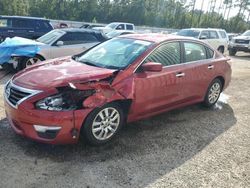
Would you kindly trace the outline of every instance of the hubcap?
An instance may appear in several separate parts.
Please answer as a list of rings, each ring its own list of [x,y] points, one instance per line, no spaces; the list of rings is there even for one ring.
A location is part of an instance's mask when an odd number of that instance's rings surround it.
[[[111,137],[116,131],[120,123],[120,115],[118,111],[114,108],[110,107],[107,107],[99,112],[96,116],[93,122],[92,127],[92,132],[95,138],[99,140],[105,140]]]
[[[209,103],[213,104],[214,103],[216,102],[220,94],[221,90],[220,84],[216,82],[216,83],[213,84],[210,89],[208,97]]]
[[[35,58],[31,58],[26,61],[26,67],[30,66],[41,61],[40,59],[33,57]]]

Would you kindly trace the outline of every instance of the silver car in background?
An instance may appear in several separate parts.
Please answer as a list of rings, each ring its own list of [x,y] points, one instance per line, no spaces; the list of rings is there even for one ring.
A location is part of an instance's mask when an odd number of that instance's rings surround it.
[[[81,53],[90,48],[108,39],[107,37],[99,31],[89,29],[69,28],[64,29],[57,29],[53,30],[37,39],[36,41],[39,47],[39,51],[37,53],[34,57],[20,57],[16,58],[13,62],[13,67],[17,70],[21,70],[29,66],[38,62],[59,57],[75,55]]]

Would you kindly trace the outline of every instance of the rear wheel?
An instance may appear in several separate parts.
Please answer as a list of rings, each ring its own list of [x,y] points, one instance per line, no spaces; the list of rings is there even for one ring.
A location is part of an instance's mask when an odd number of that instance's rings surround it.
[[[82,129],[83,133],[83,135],[89,144],[93,145],[99,145],[104,144],[111,140],[118,132],[122,126],[124,122],[124,115],[122,110],[120,106],[116,104],[111,104],[106,105],[101,108],[97,108],[92,112],[90,113],[88,117],[87,117]]]
[[[218,49],[219,52],[223,54],[224,52],[224,47],[222,46],[221,45]]]
[[[229,55],[231,56],[235,56],[237,52],[237,50],[233,49],[229,49]]]
[[[213,106],[217,101],[219,99],[221,91],[222,91],[222,84],[221,80],[217,78],[218,79],[213,80],[211,84],[209,86],[204,100],[203,103],[204,106],[209,107]]]

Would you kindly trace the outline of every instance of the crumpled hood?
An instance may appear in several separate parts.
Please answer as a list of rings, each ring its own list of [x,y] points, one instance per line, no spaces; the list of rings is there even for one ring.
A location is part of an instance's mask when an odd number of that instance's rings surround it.
[[[70,56],[65,58],[60,58],[43,62],[36,65],[30,67],[16,74],[13,78],[12,82],[17,85],[23,87],[31,89],[40,90],[62,86],[65,86],[72,82],[82,82],[82,83],[90,81],[97,81],[108,77],[112,75],[116,70],[107,69],[98,67],[91,66],[78,62],[74,61]]]

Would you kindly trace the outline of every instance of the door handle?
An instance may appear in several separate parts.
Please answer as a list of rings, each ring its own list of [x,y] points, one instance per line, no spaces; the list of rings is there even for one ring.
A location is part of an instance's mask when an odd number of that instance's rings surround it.
[[[213,69],[214,67],[214,65],[210,65],[209,64],[208,69]]]
[[[8,32],[15,32],[12,30],[8,30]]]
[[[185,73],[181,72],[180,72],[176,74],[176,77],[184,77],[185,75]]]
[[[31,30],[28,32],[33,33],[35,32]]]

